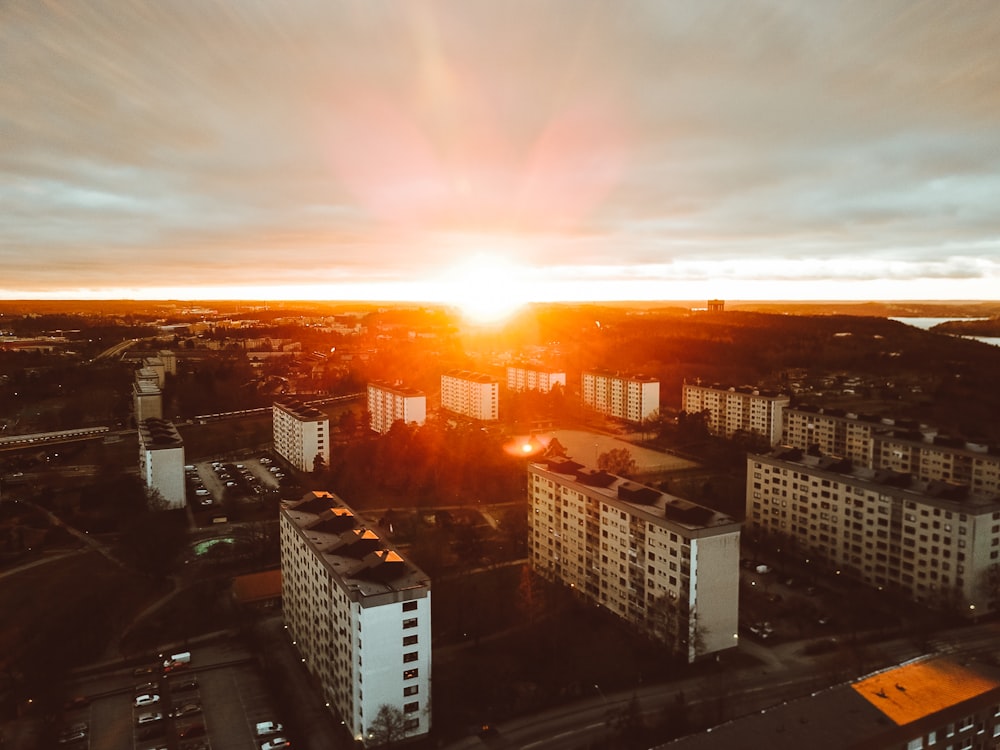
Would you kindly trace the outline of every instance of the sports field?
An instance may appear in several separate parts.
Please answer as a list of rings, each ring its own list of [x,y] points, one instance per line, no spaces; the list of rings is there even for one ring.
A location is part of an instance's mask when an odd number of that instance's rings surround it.
[[[556,430],[536,436],[543,442],[554,437],[567,449],[568,456],[574,460],[589,467],[596,468],[597,456],[616,448],[624,448],[630,452],[636,463],[636,473],[650,473],[699,467],[695,462],[669,454],[641,447],[615,437],[602,434],[576,430]]]

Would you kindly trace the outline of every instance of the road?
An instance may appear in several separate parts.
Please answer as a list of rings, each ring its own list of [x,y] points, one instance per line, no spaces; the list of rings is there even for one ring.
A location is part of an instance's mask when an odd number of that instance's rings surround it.
[[[682,692],[687,706],[707,709],[719,722],[764,709],[840,683],[844,677],[834,678],[829,657],[803,657],[800,644],[783,644],[766,666],[758,665],[734,671],[725,671],[671,683],[664,683],[606,696],[596,686],[592,698],[530,716],[498,724],[488,736],[470,736],[449,745],[447,750],[582,750],[608,737],[607,716],[624,711],[631,699],[636,699],[647,722],[652,723],[662,708]],[[870,645],[879,655],[879,665],[872,663],[866,672],[916,658],[924,653],[997,658],[1000,654],[1000,624],[992,622],[937,633],[929,642],[929,649],[921,650],[907,637]],[[843,668],[843,664],[832,662],[834,667]]]

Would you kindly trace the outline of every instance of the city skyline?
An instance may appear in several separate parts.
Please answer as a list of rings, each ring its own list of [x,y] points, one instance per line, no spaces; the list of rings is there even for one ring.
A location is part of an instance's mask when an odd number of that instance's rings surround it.
[[[995,299],[1000,277],[1000,216],[993,198],[1000,186],[1000,57],[1000,7],[987,1],[854,3],[835,7],[718,0],[692,7],[661,3],[341,3],[297,2],[277,8],[220,1],[164,6],[117,0],[65,6],[15,0],[0,7],[0,128],[6,148],[0,150],[0,299],[112,298],[409,300],[455,303],[493,314],[525,301],[697,299]]]

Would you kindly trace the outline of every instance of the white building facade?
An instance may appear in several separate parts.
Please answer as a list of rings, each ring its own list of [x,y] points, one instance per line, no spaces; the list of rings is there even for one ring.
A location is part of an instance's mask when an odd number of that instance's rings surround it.
[[[529,552],[532,568],[543,577],[570,587],[589,601],[602,606],[646,634],[662,642],[689,661],[738,646],[738,619],[740,523],[724,514],[607,473],[590,470],[568,459],[539,461],[528,465],[529,515]]]
[[[421,391],[404,387],[400,384],[391,384],[380,382],[374,382],[367,385],[367,410],[369,414],[369,426],[371,430],[384,435],[397,420],[408,424],[424,424],[426,420],[426,397]]]
[[[441,375],[441,407],[448,411],[482,421],[496,421],[499,417],[499,381],[488,375],[462,370],[451,370]]]
[[[542,368],[526,366],[508,366],[506,370],[507,382],[507,390],[514,392],[519,392],[535,390],[544,393],[548,393],[557,385],[565,389],[566,385],[566,373]]]
[[[657,412],[660,406],[659,381],[643,375],[625,375],[596,370],[582,373],[581,380],[582,401],[584,405],[604,415],[634,423],[638,423]]]
[[[770,445],[779,445],[782,440],[784,410],[789,406],[790,396],[770,393],[751,387],[731,387],[716,385],[707,386],[685,383],[682,387],[682,410],[689,414],[707,413],[707,427],[712,434],[731,439],[737,432],[757,434],[767,439]]]
[[[139,423],[138,429],[139,447],[139,472],[146,488],[156,492],[165,503],[165,509],[185,508],[186,498],[186,489],[184,469],[185,462],[183,440],[172,423],[158,418],[149,418]]]
[[[314,471],[317,455],[321,458],[323,465],[328,466],[330,461],[330,433],[329,418],[322,412],[297,400],[285,400],[274,403],[272,408],[273,426],[273,439],[275,451],[300,471],[309,472]]]
[[[822,455],[837,456],[848,458],[862,466],[873,466],[873,436],[887,428],[880,418],[832,409],[803,406],[784,409],[783,444],[791,447],[815,451]]]
[[[381,705],[395,706],[403,714],[406,739],[427,735],[431,725],[431,593],[429,577],[391,548],[370,525],[330,492],[310,492],[299,501],[288,504],[279,512],[283,608],[287,629],[306,666],[319,683],[324,701],[339,715],[357,741],[365,742]]]
[[[877,589],[889,589],[923,604],[950,609],[964,616],[980,616],[997,610],[1000,585],[1000,496],[970,494],[968,486],[940,481],[924,482],[907,474],[883,469],[855,468],[848,460],[807,455],[798,449],[783,449],[767,455],[749,455],[747,466],[747,528],[755,534],[770,534],[790,541],[803,555],[821,560],[825,565]]]
[[[147,419],[163,419],[162,398],[162,392],[155,384],[145,380],[137,380],[133,384],[133,405],[136,425]]]

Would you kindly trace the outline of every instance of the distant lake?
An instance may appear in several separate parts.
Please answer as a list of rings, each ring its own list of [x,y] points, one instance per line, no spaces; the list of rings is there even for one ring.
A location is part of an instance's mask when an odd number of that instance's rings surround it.
[[[922,317],[893,317],[889,319],[922,329],[927,330],[941,323],[956,320],[961,321],[982,320],[989,319],[980,317],[976,318],[944,318]],[[996,346],[1000,346],[1000,337],[972,336],[963,336],[963,338],[968,338],[992,345]]]

